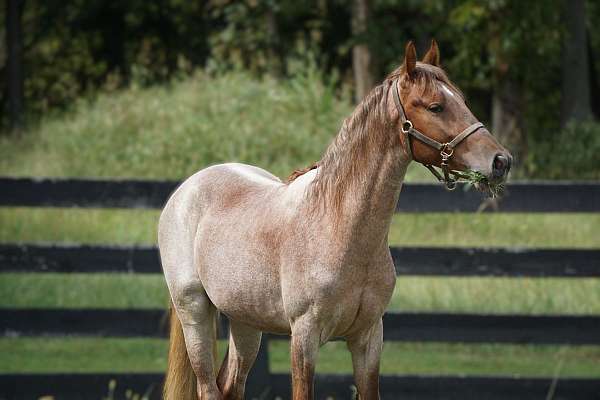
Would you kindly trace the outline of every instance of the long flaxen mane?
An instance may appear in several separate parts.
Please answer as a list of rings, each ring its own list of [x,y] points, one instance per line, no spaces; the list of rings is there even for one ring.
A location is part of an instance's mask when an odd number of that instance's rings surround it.
[[[439,91],[439,82],[443,83],[462,97],[461,92],[448,78],[442,69],[438,67],[418,62],[414,72],[409,78],[404,72],[404,66],[398,68],[388,75],[382,84],[374,88],[356,108],[350,117],[345,119],[339,132],[326,150],[321,160],[304,169],[294,171],[288,178],[287,183],[291,183],[298,177],[311,170],[319,168],[318,173],[307,194],[323,200],[322,204],[331,208],[335,211],[340,209],[350,185],[356,181],[362,182],[366,180],[368,158],[374,151],[379,151],[387,145],[391,146],[398,136],[389,134],[392,124],[396,121],[391,121],[387,112],[387,105],[385,100],[390,86],[395,80],[400,79],[400,87],[405,88],[409,85],[416,85],[422,96]]]

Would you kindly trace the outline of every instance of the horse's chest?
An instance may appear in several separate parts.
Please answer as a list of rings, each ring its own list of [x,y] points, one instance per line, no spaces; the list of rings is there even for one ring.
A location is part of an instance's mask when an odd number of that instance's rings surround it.
[[[323,273],[312,275],[312,285],[307,285],[302,296],[310,302],[310,313],[315,315],[323,330],[322,338],[327,339],[333,337],[344,337],[371,327],[383,314],[392,294],[395,283],[395,274],[392,266],[387,261],[377,264],[349,267],[338,273]]]
[[[381,270],[376,272],[371,270],[363,284],[359,285],[360,291],[360,295],[353,303],[351,308],[354,313],[354,317],[349,325],[340,324],[346,327],[343,332],[345,336],[371,327],[375,321],[377,321],[385,311],[394,289],[395,283],[395,274],[392,267],[392,272],[390,273],[388,266],[381,266]]]

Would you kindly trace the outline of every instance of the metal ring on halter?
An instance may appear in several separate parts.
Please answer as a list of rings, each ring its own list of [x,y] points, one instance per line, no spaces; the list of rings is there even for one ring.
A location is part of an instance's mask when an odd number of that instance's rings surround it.
[[[412,123],[410,120],[406,120],[402,125],[401,129],[404,134],[408,133],[413,127]]]
[[[442,158],[442,161],[448,161],[453,154],[454,153],[454,149],[450,148],[449,150],[451,151],[447,152],[448,148],[447,144],[445,144],[443,149],[441,150],[440,154]]]

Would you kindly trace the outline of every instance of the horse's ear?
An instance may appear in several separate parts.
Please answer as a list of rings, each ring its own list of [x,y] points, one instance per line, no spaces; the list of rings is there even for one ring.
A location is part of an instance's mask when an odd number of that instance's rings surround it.
[[[435,39],[432,39],[430,48],[424,57],[422,61],[423,63],[432,65],[438,67],[440,66],[440,55],[438,45]]]
[[[413,42],[409,41],[406,46],[405,52],[404,69],[409,76],[413,74],[415,70],[416,66],[416,50]]]

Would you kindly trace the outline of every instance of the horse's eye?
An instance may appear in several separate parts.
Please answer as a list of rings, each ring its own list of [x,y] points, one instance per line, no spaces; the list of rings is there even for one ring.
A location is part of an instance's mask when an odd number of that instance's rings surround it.
[[[436,113],[440,113],[443,111],[443,107],[439,104],[438,103],[434,103],[430,105],[429,104],[428,110],[431,112]]]

